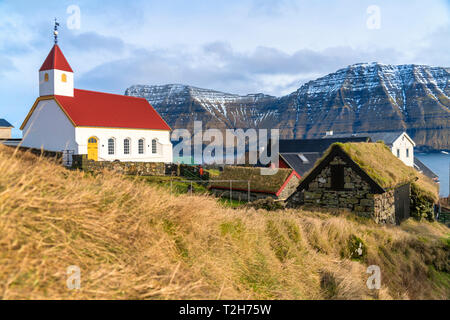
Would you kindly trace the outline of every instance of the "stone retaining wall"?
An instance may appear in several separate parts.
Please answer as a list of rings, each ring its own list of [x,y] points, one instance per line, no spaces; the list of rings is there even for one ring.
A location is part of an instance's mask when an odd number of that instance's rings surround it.
[[[88,160],[86,155],[74,155],[72,158],[73,168],[79,168],[84,170],[93,172],[97,171],[108,170],[114,171],[120,174],[130,175],[147,176],[165,176],[165,164],[160,162],[123,162],[115,161],[111,162],[107,161],[98,161]]]

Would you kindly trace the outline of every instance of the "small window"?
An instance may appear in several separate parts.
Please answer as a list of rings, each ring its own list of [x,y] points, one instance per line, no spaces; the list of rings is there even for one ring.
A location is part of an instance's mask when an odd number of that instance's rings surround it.
[[[44,81],[47,82],[49,81],[49,74],[47,73],[45,73],[44,77]]]
[[[344,188],[344,166],[342,165],[332,165],[331,168],[331,188],[334,190],[343,190]]]
[[[115,153],[115,140],[113,138],[109,138],[111,139],[108,139],[108,154],[110,155],[114,155]]]
[[[152,141],[152,153],[155,154],[157,153],[157,141],[158,140],[154,139]]]
[[[130,139],[126,138],[128,139],[124,139],[124,154],[128,155],[129,153],[130,155]]]
[[[144,139],[140,139],[138,142],[138,153],[140,154],[144,154]]]
[[[409,158],[409,148],[407,148],[406,151],[406,157]]]
[[[88,141],[88,143],[97,143],[97,139],[95,138],[90,138]]]
[[[67,82],[67,75],[63,73],[61,77],[62,82]]]
[[[400,158],[400,149],[397,149],[397,157]]]

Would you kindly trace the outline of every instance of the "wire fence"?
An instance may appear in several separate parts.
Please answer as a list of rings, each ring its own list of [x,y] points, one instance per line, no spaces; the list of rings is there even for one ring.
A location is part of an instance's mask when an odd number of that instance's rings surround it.
[[[247,183],[247,201],[251,203],[251,181],[249,180],[212,180],[216,183],[229,183],[230,199],[230,203],[232,203],[233,197],[232,198],[233,192],[233,183],[240,183],[244,182]],[[204,183],[208,181],[202,180],[177,180],[171,179],[170,182],[170,189],[171,195],[173,192],[173,182],[188,183],[189,185],[188,192],[191,196],[193,193],[194,187],[194,183],[201,184],[206,184]]]

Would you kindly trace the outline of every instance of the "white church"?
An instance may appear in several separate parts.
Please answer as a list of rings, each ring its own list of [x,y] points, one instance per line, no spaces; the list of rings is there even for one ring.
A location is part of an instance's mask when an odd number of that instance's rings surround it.
[[[172,145],[170,139],[171,128],[145,99],[120,95],[76,89],[74,87],[74,73],[57,43],[57,32],[55,27],[55,44],[39,71],[39,96],[26,117],[21,127],[23,134],[22,146],[31,148],[75,154],[88,154],[88,159],[99,161],[164,162],[168,163],[172,162]]]

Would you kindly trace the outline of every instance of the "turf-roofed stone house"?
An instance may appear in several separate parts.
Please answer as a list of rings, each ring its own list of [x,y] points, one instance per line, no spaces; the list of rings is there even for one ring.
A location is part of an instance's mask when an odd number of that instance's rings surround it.
[[[243,201],[271,198],[279,200],[285,200],[296,190],[300,182],[300,178],[294,170],[290,169],[278,169],[276,173],[272,175],[261,175],[261,168],[227,166],[222,173],[217,179],[211,181],[209,188],[212,193],[218,196],[223,197],[230,198],[230,191],[232,199]]]
[[[100,161],[147,162],[172,162],[172,145],[170,139],[171,128],[145,99],[120,95],[76,89],[74,87],[74,73],[58,45],[55,44],[39,71],[39,90],[40,96],[32,107],[21,127],[23,131],[23,147],[59,152],[64,151],[71,154],[80,155],[87,155],[89,160]]]
[[[344,208],[349,209],[359,215],[372,218],[378,223],[396,224],[410,216],[410,203],[411,183],[415,184],[425,192],[432,193],[436,199],[437,190],[435,184],[427,178],[395,157],[384,143],[337,143],[332,145],[318,161],[314,167],[302,180],[296,191],[288,198],[288,207],[296,207],[303,204],[330,208]]]

